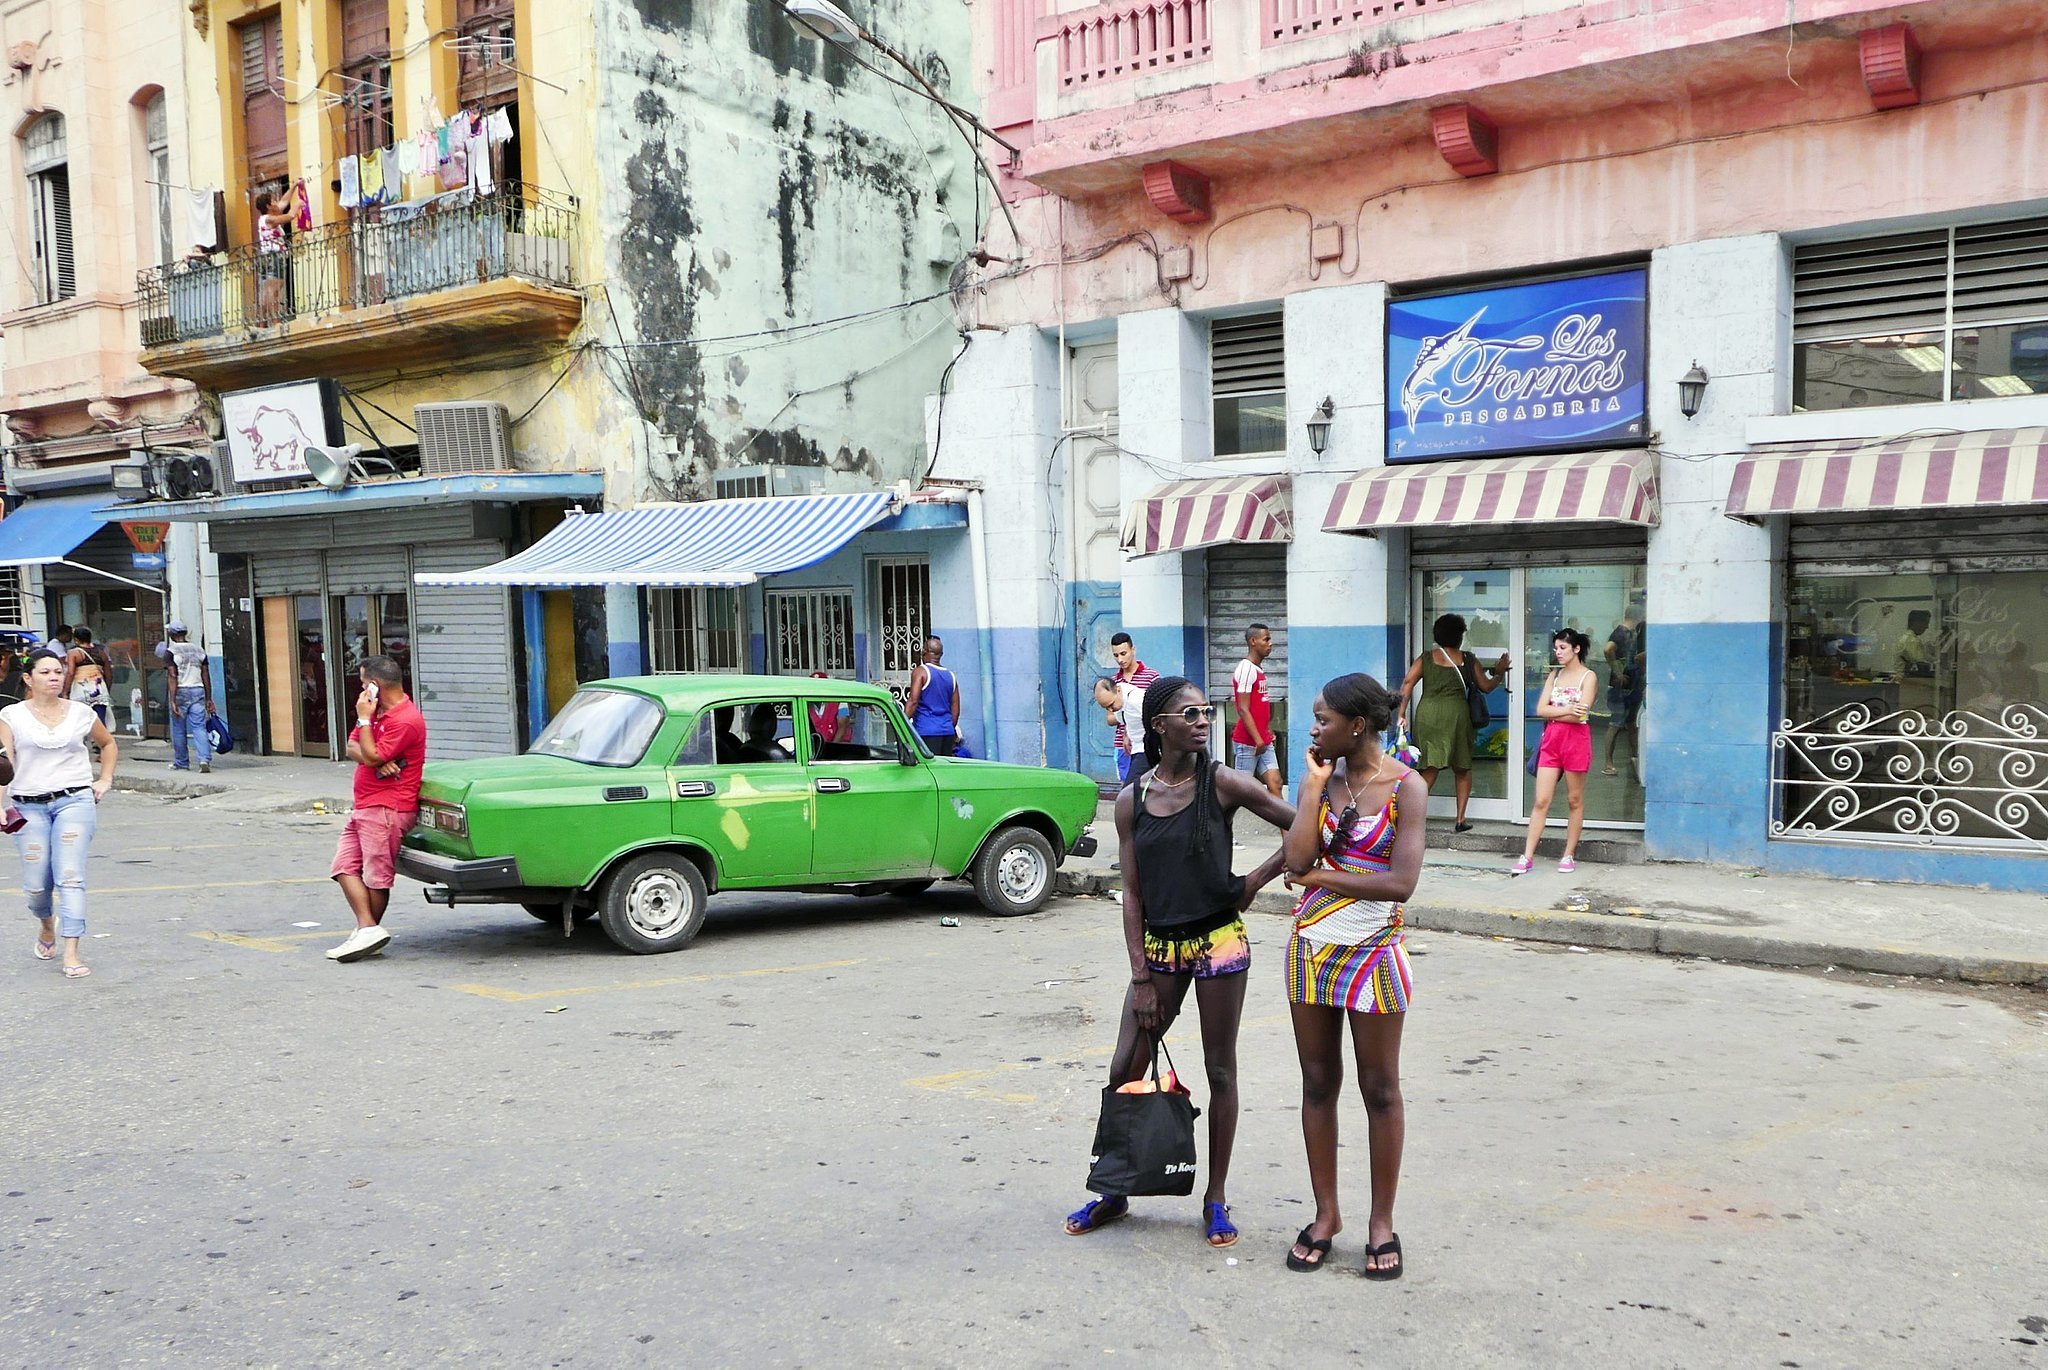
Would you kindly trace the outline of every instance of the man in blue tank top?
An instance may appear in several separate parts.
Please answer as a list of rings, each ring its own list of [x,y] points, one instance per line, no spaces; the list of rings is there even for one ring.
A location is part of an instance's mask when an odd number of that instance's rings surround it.
[[[925,641],[923,661],[914,671],[906,710],[914,730],[935,755],[952,756],[957,749],[960,697],[956,677],[941,665],[943,646],[938,636],[928,636]]]

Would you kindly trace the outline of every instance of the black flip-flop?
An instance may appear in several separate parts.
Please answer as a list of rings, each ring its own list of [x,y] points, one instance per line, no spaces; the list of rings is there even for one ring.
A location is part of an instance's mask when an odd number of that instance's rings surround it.
[[[1397,1262],[1394,1266],[1375,1269],[1371,1264],[1367,1264],[1361,1272],[1365,1278],[1378,1281],[1389,1281],[1401,1278],[1405,1266],[1399,1234],[1393,1234],[1387,1242],[1377,1246],[1368,1246],[1366,1254],[1368,1263],[1388,1254],[1395,1255]]]
[[[1289,1270],[1306,1273],[1321,1270],[1326,1263],[1332,1244],[1329,1239],[1311,1240],[1312,1225],[1303,1227],[1297,1237],[1296,1245],[1306,1246],[1312,1253],[1318,1253],[1317,1259],[1311,1260],[1298,1257],[1291,1248],[1286,1257],[1286,1265]]]

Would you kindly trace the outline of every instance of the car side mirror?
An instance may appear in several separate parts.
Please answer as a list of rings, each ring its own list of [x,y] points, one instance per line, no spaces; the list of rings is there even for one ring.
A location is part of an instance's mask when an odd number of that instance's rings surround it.
[[[897,743],[896,758],[899,765],[904,766],[915,766],[919,764],[920,758],[915,748],[899,739]]]

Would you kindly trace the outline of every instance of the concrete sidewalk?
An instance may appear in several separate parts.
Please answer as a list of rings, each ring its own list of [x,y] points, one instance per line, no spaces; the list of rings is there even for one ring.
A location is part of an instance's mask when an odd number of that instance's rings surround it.
[[[1574,875],[1559,874],[1553,854],[1526,877],[1509,877],[1509,858],[1448,850],[1449,826],[1432,823],[1426,868],[1405,916],[1413,928],[1773,965],[1840,969],[2048,988],[2048,897],[1947,886],[1888,884],[1775,875],[1725,867],[1675,863],[1599,864],[1582,861]],[[1121,890],[1113,815],[1106,801],[1093,831],[1101,845],[1095,857],[1070,859],[1060,874],[1063,892],[1113,895]],[[1239,819],[1237,868],[1255,865],[1274,848],[1257,819]],[[1256,897],[1253,912],[1285,916],[1294,896],[1276,883]]]
[[[226,812],[346,812],[352,804],[353,765],[303,757],[253,756],[238,752],[212,758],[210,773],[170,770],[171,748],[167,741],[119,736],[120,758],[114,789],[188,800],[196,809]]]

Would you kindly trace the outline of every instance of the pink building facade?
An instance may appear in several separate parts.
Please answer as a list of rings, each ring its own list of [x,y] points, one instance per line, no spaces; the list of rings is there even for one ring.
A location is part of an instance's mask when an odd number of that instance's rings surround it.
[[[1585,632],[1602,689],[1586,815],[1596,834],[1661,858],[2034,888],[2048,873],[2048,11],[2014,0],[1645,3],[1640,0],[984,0],[975,7],[985,119],[1021,150],[1002,173],[1016,233],[997,215],[964,307],[970,339],[943,405],[937,473],[985,483],[994,558],[1019,570],[989,629],[1003,750],[1107,772],[1107,732],[1087,690],[1122,627],[1150,666],[1203,680],[1221,700],[1248,620],[1271,623],[1285,648],[1269,665],[1291,776],[1320,682],[1355,669],[1397,684],[1445,614],[1466,620],[1466,648],[1519,663],[1476,741],[1472,817],[1510,827],[1527,821],[1534,685],[1556,629]]]

